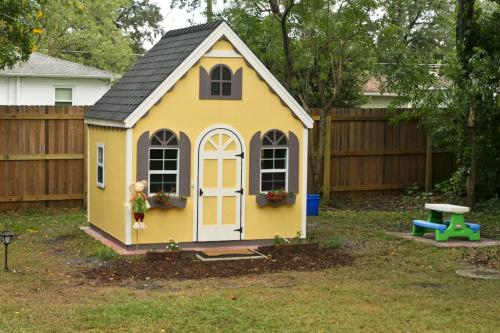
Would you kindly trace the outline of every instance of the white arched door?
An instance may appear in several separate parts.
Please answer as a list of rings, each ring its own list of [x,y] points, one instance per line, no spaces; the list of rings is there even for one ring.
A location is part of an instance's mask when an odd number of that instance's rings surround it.
[[[215,241],[240,240],[242,233],[242,216],[243,190],[242,185],[243,151],[241,141],[235,132],[224,128],[217,128],[210,131],[203,136],[198,147],[197,186],[197,241]]]

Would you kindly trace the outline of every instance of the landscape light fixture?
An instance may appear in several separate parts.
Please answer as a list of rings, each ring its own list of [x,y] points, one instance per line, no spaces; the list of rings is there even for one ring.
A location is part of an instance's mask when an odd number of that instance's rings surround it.
[[[7,272],[9,271],[8,266],[8,246],[11,242],[13,238],[14,235],[15,234],[9,231],[4,231],[0,233],[0,237],[2,242],[5,246],[4,261],[4,271]]]

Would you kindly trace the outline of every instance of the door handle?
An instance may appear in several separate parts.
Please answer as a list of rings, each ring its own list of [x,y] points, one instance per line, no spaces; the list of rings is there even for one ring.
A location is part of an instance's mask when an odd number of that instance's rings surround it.
[[[203,191],[200,187],[199,192],[199,196],[203,196]]]

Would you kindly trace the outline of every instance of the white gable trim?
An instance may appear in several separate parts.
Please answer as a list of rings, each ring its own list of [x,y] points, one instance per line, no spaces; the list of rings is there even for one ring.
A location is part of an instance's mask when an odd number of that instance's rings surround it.
[[[84,119],[84,123],[90,125],[104,126],[115,127],[125,128],[125,124],[121,122],[119,122],[108,120],[97,119],[87,118],[89,119]]]
[[[242,55],[241,55],[233,50],[212,50],[202,56],[205,58],[242,58]]]
[[[305,127],[309,128],[313,128],[313,120],[300,105],[280,83],[257,57],[229,26],[226,22],[222,22],[178,67],[130,114],[124,121],[126,128],[132,128],[150,109],[159,100],[163,97],[188,70],[192,68],[199,59],[208,52],[213,45],[221,38],[225,36],[234,46],[254,69],[270,86],[292,111],[299,120],[301,120]]]

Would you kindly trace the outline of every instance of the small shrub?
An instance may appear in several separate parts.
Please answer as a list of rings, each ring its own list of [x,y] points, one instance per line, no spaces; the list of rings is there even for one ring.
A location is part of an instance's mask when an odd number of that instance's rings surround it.
[[[336,237],[331,237],[333,238],[329,238],[322,244],[327,248],[333,249],[337,249],[341,248],[344,242],[343,239]]]

